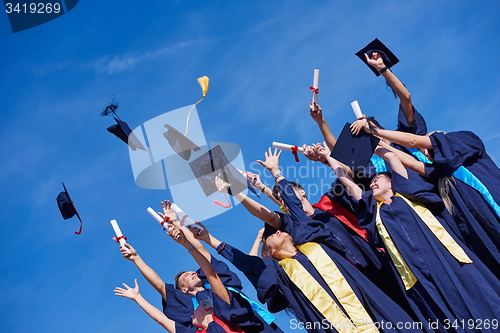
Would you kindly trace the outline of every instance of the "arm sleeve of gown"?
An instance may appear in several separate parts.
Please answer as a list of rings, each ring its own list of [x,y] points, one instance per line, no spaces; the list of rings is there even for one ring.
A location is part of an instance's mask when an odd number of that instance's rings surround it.
[[[298,222],[307,220],[308,218],[303,209],[302,204],[299,199],[298,199],[292,186],[286,179],[281,179],[277,184],[279,192],[282,198],[288,209],[293,220]]]
[[[400,104],[399,109],[397,131],[405,132],[414,134],[419,135],[423,135],[427,134],[427,128],[426,123],[422,115],[413,106],[414,115],[414,119],[415,123],[414,126],[408,126],[406,118]]]
[[[263,259],[259,257],[248,255],[242,252],[228,244],[222,244],[216,249],[220,254],[234,265],[239,270],[245,274],[256,290],[259,300],[263,303],[267,303],[269,311],[273,312],[277,312],[282,310],[288,306],[285,296],[279,291],[279,282],[277,273],[271,258],[267,258]]]
[[[424,203],[442,205],[442,200],[438,193],[437,194],[436,187],[432,183],[428,182],[422,181],[419,175],[414,172],[408,172],[408,179],[403,177],[397,173],[393,171],[392,178],[392,186],[393,190],[411,200],[412,200]]]
[[[433,148],[432,150],[434,162],[431,164],[426,164],[426,173],[434,180],[452,174],[456,169],[463,165],[471,164],[485,153],[484,145],[481,139],[471,131],[460,131],[447,133],[437,132],[432,134],[430,138]]]
[[[191,298],[189,295],[183,293],[179,290],[175,288],[173,284],[165,284],[166,297],[166,301],[162,297],[162,305],[163,311],[166,316],[182,326],[187,326],[191,325],[191,316],[194,310]]]
[[[215,256],[211,256],[211,263],[215,271],[223,283],[227,287],[232,287],[238,289],[242,289],[241,281],[235,273],[230,270],[226,263],[223,262],[216,259]],[[198,276],[206,282],[206,277],[202,270],[198,268],[197,272]]]
[[[214,314],[225,322],[230,325],[237,326],[243,329],[247,328],[251,328],[257,331],[261,331],[263,327],[263,323],[260,317],[254,313],[251,304],[240,295],[232,291],[228,291],[229,293],[230,302],[227,303],[216,295],[212,294],[214,306]]]
[[[370,191],[364,191],[360,200],[356,200],[350,196],[346,196],[348,197],[350,202],[351,208],[354,212],[360,226],[367,231],[369,241],[372,245],[377,246],[382,246],[376,227],[375,221],[376,207],[376,201]]]

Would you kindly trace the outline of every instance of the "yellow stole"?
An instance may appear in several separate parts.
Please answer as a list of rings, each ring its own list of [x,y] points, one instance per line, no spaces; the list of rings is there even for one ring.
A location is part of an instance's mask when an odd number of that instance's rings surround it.
[[[441,224],[437,219],[426,207],[419,203],[411,201],[396,192],[395,196],[402,198],[415,212],[447,250],[461,263],[472,263],[472,261]],[[380,208],[383,203],[379,202],[377,203],[376,222],[376,227],[392,260],[398,271],[407,291],[418,281],[417,279],[398,250],[383,223],[380,216]]]
[[[298,246],[298,249],[308,257],[310,261],[326,282],[339,302],[343,306],[343,311],[330,296],[302,265],[295,259],[282,259],[279,263],[291,280],[302,292],[308,299],[329,322],[334,327],[341,333],[366,332],[374,333],[379,332],[366,310],[338,268],[332,260],[319,244],[310,242]]]

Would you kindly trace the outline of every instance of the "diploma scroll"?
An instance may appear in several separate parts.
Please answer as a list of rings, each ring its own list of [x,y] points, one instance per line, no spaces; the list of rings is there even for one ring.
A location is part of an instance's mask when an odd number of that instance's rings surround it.
[[[186,226],[190,226],[190,228],[188,229],[196,230],[199,236],[203,233],[204,229],[204,228],[199,225],[192,219],[183,211],[175,204],[171,204],[171,208],[178,216],[179,221],[184,223]]]
[[[353,101],[351,104],[351,106],[357,119],[358,119],[364,116],[363,115],[360,108],[358,101]]]
[[[293,147],[297,147],[292,145],[277,142],[273,142],[272,147],[275,148],[276,148],[289,151],[293,151]],[[298,147],[297,152],[299,152],[303,153],[304,151],[305,150],[301,147]]]
[[[238,172],[240,172],[253,186],[257,180],[257,177],[253,177],[248,174],[248,172],[240,170],[236,168]]]
[[[169,223],[164,221],[164,219],[155,211],[150,207],[148,207],[147,210],[148,213],[163,227],[163,229],[168,231],[169,232],[171,231],[171,227]],[[181,236],[179,235],[175,238],[177,239]],[[165,223],[167,223],[167,227],[164,226]]]
[[[124,248],[126,249],[129,254],[130,252],[131,251],[127,248],[125,246],[126,243],[125,238],[122,233],[120,228],[116,220],[111,220],[110,222],[113,228],[116,235],[116,238],[120,245],[120,247]]]
[[[319,86],[320,70],[318,69],[314,69],[314,75],[313,84],[312,88],[314,88],[312,98],[312,102],[314,103],[318,103],[318,96]]]

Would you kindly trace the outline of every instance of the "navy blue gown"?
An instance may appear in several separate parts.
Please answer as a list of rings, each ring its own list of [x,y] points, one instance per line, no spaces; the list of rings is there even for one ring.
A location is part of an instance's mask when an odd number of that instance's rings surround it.
[[[407,291],[399,278],[399,282],[411,305],[421,310],[429,321],[439,323],[438,332],[497,332],[497,329],[480,329],[474,325],[474,321],[491,321],[500,318],[500,282],[471,251],[467,249],[449,229],[446,223],[437,216],[443,226],[463,249],[473,262],[472,264],[462,264],[451,255],[415,212],[402,198],[393,197],[393,203],[382,205],[380,209],[381,219],[399,251],[419,281]],[[378,246],[384,246],[376,229],[375,219],[377,202],[370,192],[365,192],[361,200],[352,199],[353,209],[355,209],[361,225],[367,229],[371,241]],[[411,200],[443,206],[440,197],[434,193],[420,189],[421,182],[406,179],[395,173],[392,178],[392,186],[394,190]],[[399,274],[393,265],[393,272],[398,278]],[[449,324],[459,322],[458,326],[454,327]],[[471,324],[466,324],[470,320]]]
[[[500,278],[500,217],[477,190],[458,179],[455,178],[455,182],[449,194],[453,207],[453,214],[456,220],[455,231],[466,245],[488,266],[496,276]],[[436,184],[441,177],[449,176],[462,165],[484,184],[498,205],[500,201],[500,170],[485,151],[484,145],[480,138],[473,133],[468,131],[446,133],[433,133],[430,137],[433,149],[429,151],[435,161],[431,164],[426,164],[426,171],[432,181]]]
[[[198,303],[203,300],[208,298],[212,299],[214,306],[214,315],[227,324],[239,327],[248,333],[264,332],[269,333],[282,332],[282,330],[273,323],[269,325],[253,310],[251,304],[238,293],[233,291],[228,290],[230,298],[230,304],[228,304],[214,294],[211,289],[206,289],[198,292],[195,297]],[[192,297],[175,288],[174,284],[165,284],[166,292],[166,301],[162,299],[163,312],[169,318],[175,321],[176,333],[193,333],[198,329],[192,325],[192,315],[194,311],[194,307]],[[218,260],[212,256],[211,263],[224,285],[241,291],[242,287],[241,282],[235,273],[230,270],[225,263]],[[203,282],[207,282],[206,277],[200,268],[196,272]]]

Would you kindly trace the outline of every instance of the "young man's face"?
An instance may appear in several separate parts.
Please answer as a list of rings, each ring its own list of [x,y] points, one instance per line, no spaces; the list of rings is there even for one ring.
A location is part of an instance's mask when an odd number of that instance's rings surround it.
[[[189,293],[188,292],[193,290],[197,287],[202,286],[202,282],[201,280],[194,271],[187,271],[189,272],[185,272],[179,277],[178,282],[179,286],[181,286],[181,291],[185,293]]]

